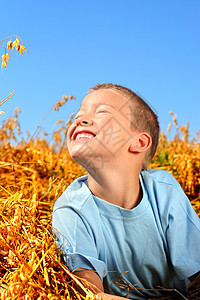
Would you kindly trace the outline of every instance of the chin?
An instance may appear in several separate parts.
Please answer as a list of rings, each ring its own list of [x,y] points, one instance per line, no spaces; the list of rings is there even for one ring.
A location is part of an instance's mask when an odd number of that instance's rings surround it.
[[[91,158],[89,158],[84,155],[84,151],[81,151],[81,149],[77,150],[73,149],[74,150],[69,150],[69,153],[72,159],[84,167],[85,167],[86,162],[90,159]]]
[[[81,158],[81,157],[85,157],[86,155],[87,150],[87,146],[83,145],[73,145],[73,146],[68,148],[69,153],[71,157],[75,160]]]
[[[69,151],[69,153],[72,159],[77,162],[79,163],[81,157],[80,153],[78,153],[73,151]]]

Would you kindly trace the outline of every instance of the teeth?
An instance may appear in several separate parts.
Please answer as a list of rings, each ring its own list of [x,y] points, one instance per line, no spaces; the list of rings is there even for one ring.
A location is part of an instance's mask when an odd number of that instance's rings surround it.
[[[75,139],[76,140],[83,138],[92,138],[93,136],[94,135],[90,134],[81,133],[77,135]]]

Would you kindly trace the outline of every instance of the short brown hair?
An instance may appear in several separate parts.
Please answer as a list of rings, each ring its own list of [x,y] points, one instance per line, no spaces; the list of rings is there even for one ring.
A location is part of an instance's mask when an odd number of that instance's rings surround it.
[[[150,135],[152,139],[152,143],[151,147],[147,151],[143,163],[143,169],[147,169],[150,162],[155,154],[158,144],[159,140],[160,128],[157,115],[143,99],[131,90],[123,86],[110,83],[105,84],[97,84],[88,91],[91,92],[96,91],[102,89],[108,89],[116,91],[127,97],[131,100],[133,105],[130,106],[131,110],[131,127],[141,132],[146,132]]]

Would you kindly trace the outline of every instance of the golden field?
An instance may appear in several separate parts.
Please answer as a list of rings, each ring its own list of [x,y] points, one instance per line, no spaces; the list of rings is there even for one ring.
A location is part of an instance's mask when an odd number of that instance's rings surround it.
[[[41,300],[46,299],[52,300],[57,299],[95,299],[93,293],[85,288],[86,297],[81,296],[75,289],[73,285],[78,279],[66,269],[61,260],[52,235],[51,220],[52,207],[55,201],[72,181],[79,176],[85,174],[85,170],[71,159],[68,153],[65,141],[66,132],[71,120],[65,124],[61,122],[60,127],[52,136],[53,143],[48,142],[49,137],[41,138],[35,133],[32,137],[28,137],[26,141],[22,139],[19,142],[20,127],[18,120],[18,109],[14,116],[2,123],[0,130],[0,290],[0,300],[9,299]],[[188,140],[188,126],[178,126],[175,116],[172,112],[173,124],[176,128],[176,136],[170,140],[163,134],[160,135],[160,145],[150,167],[164,169],[172,173],[179,182],[200,218],[200,144],[198,135],[192,140]],[[188,294],[188,299],[199,299],[200,279],[191,284]],[[164,299],[179,299],[174,291],[169,291],[169,295]]]

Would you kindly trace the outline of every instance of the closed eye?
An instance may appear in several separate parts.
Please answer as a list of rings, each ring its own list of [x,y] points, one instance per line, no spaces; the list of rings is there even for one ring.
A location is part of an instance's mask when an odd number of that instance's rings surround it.
[[[74,119],[75,120],[76,120],[81,117],[82,117],[82,114],[77,114]]]
[[[105,110],[98,110],[97,113],[107,113],[109,111]]]
[[[82,116],[80,115],[77,116],[73,119],[76,120],[80,117]]]
[[[103,108],[98,108],[96,111],[97,114],[101,113],[99,114],[104,113],[111,113],[111,112],[108,108],[107,110],[107,106],[106,108],[102,107]]]
[[[96,113],[99,114],[99,113],[101,114],[112,113],[113,106],[109,104],[99,104],[97,108],[96,109]]]

